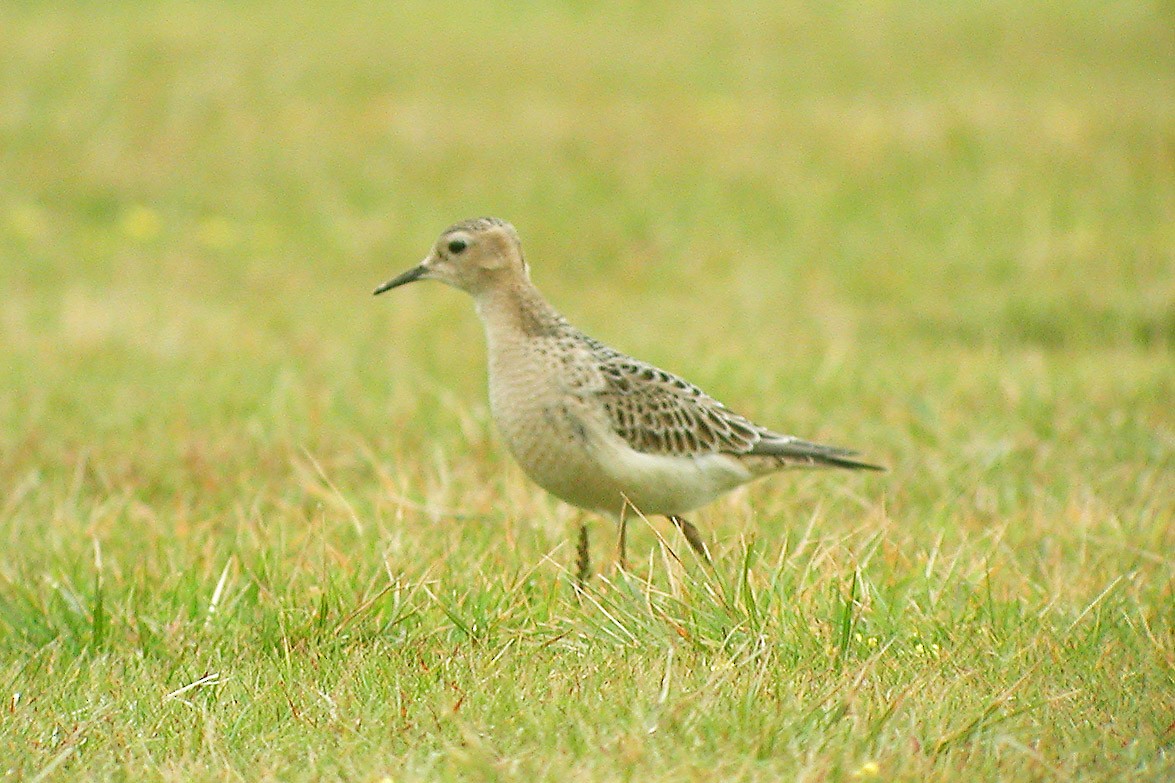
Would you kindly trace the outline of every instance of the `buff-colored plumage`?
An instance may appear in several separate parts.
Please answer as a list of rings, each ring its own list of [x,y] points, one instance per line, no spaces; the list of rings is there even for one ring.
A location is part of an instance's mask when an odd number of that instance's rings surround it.
[[[505,443],[528,476],[557,497],[585,509],[618,516],[628,502],[643,513],[666,515],[681,527],[692,547],[708,560],[708,553],[695,528],[680,516],[759,476],[790,467],[878,468],[852,459],[852,452],[772,432],[735,413],[686,380],[614,350],[576,330],[546,302],[531,281],[517,233],[509,223],[493,218],[477,218],[446,228],[424,262],[376,289],[376,294],[418,279],[436,279],[471,293],[487,335],[491,412]]]

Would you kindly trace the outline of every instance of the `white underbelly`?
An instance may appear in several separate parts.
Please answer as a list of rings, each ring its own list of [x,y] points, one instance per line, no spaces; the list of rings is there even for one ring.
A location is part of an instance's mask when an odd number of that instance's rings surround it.
[[[708,454],[696,456],[680,456],[645,454],[633,451],[624,445],[611,444],[608,455],[601,455],[600,464],[604,472],[624,488],[624,494],[636,508],[647,514],[681,515],[712,501],[721,495],[751,479],[751,473],[730,456],[721,454]]]

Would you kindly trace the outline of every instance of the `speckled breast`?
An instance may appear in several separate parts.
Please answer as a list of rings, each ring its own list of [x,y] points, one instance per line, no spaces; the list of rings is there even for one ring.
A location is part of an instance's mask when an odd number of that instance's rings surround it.
[[[506,361],[503,356],[491,356],[489,392],[491,411],[498,430],[518,464],[533,481],[562,500],[585,509],[614,514],[621,510],[623,499],[620,488],[607,476],[593,456],[594,427],[588,419],[589,414],[559,384],[560,375],[546,364],[552,359],[545,351],[529,351],[524,354],[516,353]]]

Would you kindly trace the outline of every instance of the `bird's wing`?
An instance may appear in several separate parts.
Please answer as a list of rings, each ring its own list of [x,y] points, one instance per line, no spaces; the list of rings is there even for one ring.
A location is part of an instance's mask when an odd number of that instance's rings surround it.
[[[726,452],[738,454],[749,453],[762,438],[766,431],[729,409],[686,380],[651,365],[620,353],[590,338],[585,338],[590,355],[587,364],[599,370],[584,378],[576,393],[591,397],[605,411],[612,430],[636,451],[653,454],[699,455]]]
[[[876,469],[872,466],[849,458],[856,452],[813,443],[791,436],[772,432],[739,415],[686,380],[652,365],[629,357],[590,338],[584,338],[591,354],[588,364],[599,370],[583,377],[572,392],[593,398],[603,408],[613,431],[633,449],[641,453],[695,456],[719,453],[776,458],[786,465]]]

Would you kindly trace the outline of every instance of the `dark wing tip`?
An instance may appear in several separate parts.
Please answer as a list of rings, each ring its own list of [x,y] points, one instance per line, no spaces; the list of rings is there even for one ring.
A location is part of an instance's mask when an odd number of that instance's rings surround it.
[[[756,443],[749,452],[750,454],[788,458],[816,466],[826,466],[857,470],[886,471],[885,467],[855,459],[856,451],[814,443],[799,439],[776,436],[764,438]]]
[[[837,457],[828,457],[821,459],[818,458],[820,462],[833,466],[848,469],[884,472],[888,470],[886,467],[870,463],[863,462],[856,460]]]

